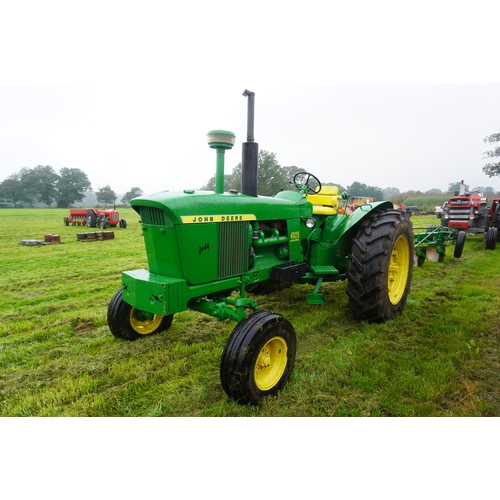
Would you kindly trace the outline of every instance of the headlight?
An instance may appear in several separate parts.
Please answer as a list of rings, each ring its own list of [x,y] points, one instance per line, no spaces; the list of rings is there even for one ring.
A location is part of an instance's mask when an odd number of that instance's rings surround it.
[[[314,228],[316,224],[316,220],[313,218],[308,218],[307,220],[306,218],[305,224],[308,229],[312,229]]]

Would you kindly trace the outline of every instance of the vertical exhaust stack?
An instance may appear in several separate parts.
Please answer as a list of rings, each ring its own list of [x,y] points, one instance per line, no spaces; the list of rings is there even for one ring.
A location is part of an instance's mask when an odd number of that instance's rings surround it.
[[[242,194],[257,197],[257,180],[258,158],[258,143],[254,142],[254,109],[255,93],[248,90],[245,90],[242,95],[248,98],[247,127],[247,142],[242,143],[242,189],[241,187]]]

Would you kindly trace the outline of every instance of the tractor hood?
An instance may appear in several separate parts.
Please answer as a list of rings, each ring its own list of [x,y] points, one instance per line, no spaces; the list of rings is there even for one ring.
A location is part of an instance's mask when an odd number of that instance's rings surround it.
[[[298,192],[287,192],[287,198],[255,197],[237,193],[229,193],[217,194],[213,192],[203,191],[186,190],[182,192],[162,192],[151,195],[139,197],[131,200],[131,206],[140,214],[143,223],[154,223],[155,216],[151,209],[165,219],[154,224],[168,226],[195,223],[224,222],[250,220],[295,219],[301,217],[311,217],[312,207]],[[150,214],[152,220],[144,220],[145,214],[148,219]],[[140,208],[148,207],[149,211]]]

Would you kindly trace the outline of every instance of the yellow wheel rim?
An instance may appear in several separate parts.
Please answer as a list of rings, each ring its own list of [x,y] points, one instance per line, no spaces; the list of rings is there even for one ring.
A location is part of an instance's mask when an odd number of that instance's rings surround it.
[[[163,319],[163,316],[144,312],[134,308],[131,309],[130,316],[130,324],[134,331],[142,335],[147,335],[155,332],[159,327]]]
[[[395,245],[392,252],[389,268],[388,279],[388,293],[390,302],[394,305],[397,305],[403,297],[405,291],[409,273],[410,255],[410,249],[408,239],[404,236],[400,236]]]
[[[281,378],[285,370],[287,363],[287,345],[284,339],[280,337],[274,337],[267,342],[262,348],[258,355],[255,366],[254,373],[254,379],[258,389],[265,391],[269,390],[277,384]]]

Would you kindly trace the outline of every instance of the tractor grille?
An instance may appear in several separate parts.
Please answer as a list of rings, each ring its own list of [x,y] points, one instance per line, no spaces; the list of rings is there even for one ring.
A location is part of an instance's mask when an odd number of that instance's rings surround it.
[[[469,221],[471,210],[470,212],[470,208],[465,208],[467,209],[450,209],[449,216],[450,214],[450,220],[455,221],[465,222]]]
[[[165,213],[160,209],[152,207],[140,207],[140,214],[142,223],[150,225],[163,226],[165,225]]]
[[[218,229],[219,250],[218,263],[218,277],[219,279],[244,273],[248,271],[249,259],[248,226],[248,222],[232,222],[228,223],[220,223]]]

